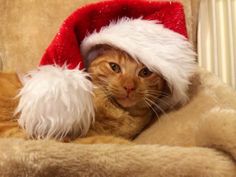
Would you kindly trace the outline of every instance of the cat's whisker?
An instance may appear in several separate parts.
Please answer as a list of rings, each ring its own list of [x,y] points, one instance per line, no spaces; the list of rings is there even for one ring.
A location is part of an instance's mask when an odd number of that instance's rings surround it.
[[[158,102],[159,101],[168,107],[170,106],[170,104],[162,99],[158,98],[156,98]]]
[[[146,97],[147,101],[149,101],[149,103],[150,103],[154,106],[159,110],[163,113],[161,114],[166,114],[164,110],[157,104],[152,100]]]
[[[170,104],[165,101],[159,97],[157,97],[161,95],[155,95],[148,93],[145,94],[151,99],[159,101],[167,106],[170,106]]]
[[[144,100],[148,107],[154,112],[157,117],[159,117],[158,113],[156,111],[148,101],[145,97]]]
[[[169,94],[168,92],[165,92],[161,90],[153,89],[147,89],[147,91],[158,93]]]
[[[146,104],[150,107],[148,108],[152,108],[151,109],[154,113],[156,116],[157,117],[159,118],[160,116],[156,108],[154,107],[153,106],[150,102],[150,101],[145,99]]]
[[[166,92],[155,90],[146,90],[146,92],[154,94],[157,94],[163,96],[170,96],[170,94]]]
[[[159,105],[154,102],[155,101],[150,100],[150,102],[152,102],[155,107],[156,105],[156,108],[160,110],[162,113],[162,114],[166,114],[166,113]]]
[[[171,96],[170,95],[166,96],[168,95],[162,95],[160,94],[147,92],[146,95],[148,95],[154,98],[155,100],[157,98],[162,99],[162,100],[167,98]]]

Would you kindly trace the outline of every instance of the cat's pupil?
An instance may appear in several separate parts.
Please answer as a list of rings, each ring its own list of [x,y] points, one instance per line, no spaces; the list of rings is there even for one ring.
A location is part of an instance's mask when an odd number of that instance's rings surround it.
[[[119,65],[115,63],[109,63],[110,66],[114,72],[119,73],[121,72],[121,69]]]
[[[144,75],[147,75],[148,73],[147,69],[145,68],[143,72]]]

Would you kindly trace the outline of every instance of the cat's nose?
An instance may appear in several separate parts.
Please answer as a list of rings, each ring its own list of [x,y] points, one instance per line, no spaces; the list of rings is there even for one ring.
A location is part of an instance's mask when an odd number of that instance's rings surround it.
[[[135,86],[131,85],[128,85],[124,86],[124,88],[128,94],[133,91],[135,90]]]

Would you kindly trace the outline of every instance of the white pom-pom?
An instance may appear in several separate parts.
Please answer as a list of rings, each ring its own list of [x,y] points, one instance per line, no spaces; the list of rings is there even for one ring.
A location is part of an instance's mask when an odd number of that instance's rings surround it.
[[[20,113],[19,122],[20,126],[24,128],[30,137],[39,138],[62,138],[68,134],[75,136],[76,135],[84,136],[87,133],[91,124],[94,120],[94,108],[92,98],[92,93],[93,85],[88,79],[89,75],[85,72],[78,70],[79,69],[70,70],[65,67],[61,68],[57,66],[47,65],[49,66],[43,66],[25,76],[30,79],[25,79],[26,81],[19,95],[20,99],[16,112]]]

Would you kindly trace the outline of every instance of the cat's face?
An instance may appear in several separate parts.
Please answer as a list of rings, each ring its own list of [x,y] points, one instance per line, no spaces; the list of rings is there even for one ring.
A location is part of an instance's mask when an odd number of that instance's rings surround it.
[[[97,89],[103,89],[107,96],[117,102],[121,107],[127,108],[142,104],[148,107],[151,105],[156,104],[157,99],[162,93],[163,88],[165,83],[161,76],[156,73],[151,72],[150,70],[141,63],[138,63],[128,55],[123,52],[116,50],[112,49],[112,50],[107,51],[93,60],[88,67],[88,71],[91,75],[93,83],[99,88]]]

